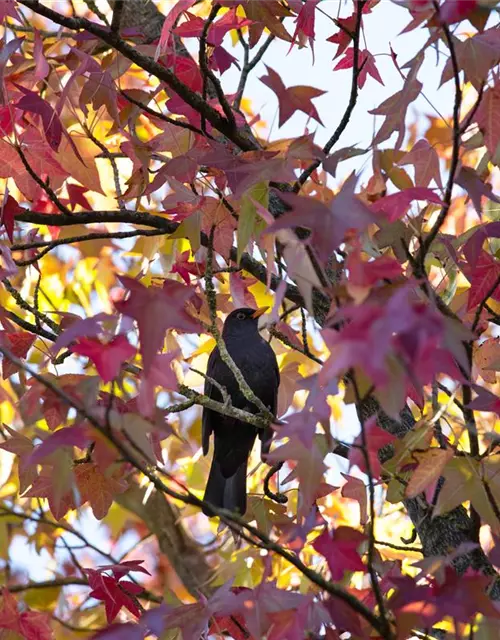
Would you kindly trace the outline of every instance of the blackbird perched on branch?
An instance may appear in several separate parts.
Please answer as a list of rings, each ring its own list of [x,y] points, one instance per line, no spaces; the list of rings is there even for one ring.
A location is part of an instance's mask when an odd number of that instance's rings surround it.
[[[269,452],[272,435],[272,428],[261,429],[237,419],[204,408],[202,420],[202,442],[204,455],[208,454],[210,434],[214,433],[214,454],[205,493],[204,500],[216,506],[244,514],[246,510],[246,480],[248,459],[258,433],[261,440],[261,456]],[[280,381],[279,369],[274,351],[259,333],[258,319],[269,307],[263,307],[258,309],[242,308],[235,310],[227,317],[223,328],[222,337],[229,353],[252,391],[272,413],[276,416],[278,388]],[[259,413],[259,409],[245,398],[234,375],[221,358],[216,346],[210,355],[207,368],[207,375],[226,389],[233,406],[255,414]],[[224,401],[221,391],[207,378],[204,394],[220,402]]]

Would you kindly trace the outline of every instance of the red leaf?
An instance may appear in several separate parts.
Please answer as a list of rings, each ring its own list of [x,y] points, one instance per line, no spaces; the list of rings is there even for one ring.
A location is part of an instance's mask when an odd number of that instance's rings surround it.
[[[477,385],[473,385],[473,390],[477,393],[477,397],[469,403],[468,408],[475,410],[493,412],[500,416],[500,398],[489,390],[483,387]]]
[[[418,187],[427,187],[433,178],[437,185],[442,189],[442,182],[440,172],[439,158],[435,149],[424,139],[420,139],[413,145],[412,149],[401,158],[397,164],[401,166],[412,164],[415,169],[415,185]]]
[[[496,260],[489,254],[486,251],[482,250],[475,266],[471,273],[466,275],[471,283],[467,304],[467,311],[469,311],[485,301],[488,295],[496,299],[500,296],[500,285],[491,293],[492,288],[500,277],[500,262]]]
[[[497,82],[484,93],[478,109],[476,113],[474,121],[477,123],[483,134],[485,144],[491,156],[495,155],[500,139],[500,129],[497,125],[500,118],[500,84]]]
[[[164,390],[176,391],[178,382],[176,376],[172,368],[172,361],[179,355],[179,351],[175,350],[168,353],[160,354],[155,355],[151,365],[147,373],[141,376],[141,383],[139,393],[137,400],[138,409],[144,416],[148,417],[153,414],[155,407],[155,400],[154,393],[155,387],[160,387]]]
[[[114,577],[118,580],[124,576],[131,572],[139,572],[151,575],[145,568],[140,565],[146,561],[143,560],[127,560],[129,561],[124,561],[117,564],[106,565],[102,565],[98,566],[96,570],[99,572],[110,571],[112,572]]]
[[[78,204],[85,210],[91,210],[92,208],[84,193],[88,192],[88,189],[85,187],[71,183],[66,185],[71,206],[74,210],[76,205]]]
[[[34,465],[40,463],[41,460],[62,447],[71,447],[75,446],[82,450],[91,442],[91,438],[85,428],[80,426],[74,426],[72,427],[65,427],[56,431],[49,435],[40,445],[36,446],[33,452],[26,461],[26,464]]]
[[[230,291],[233,302],[235,308],[245,307],[256,308],[258,307],[254,296],[248,289],[257,282],[257,279],[252,277],[244,277],[241,272],[236,273],[231,272],[229,276]]]
[[[35,71],[35,78],[38,80],[42,80],[48,75],[50,71],[50,67],[44,55],[43,48],[43,42],[39,32],[37,29],[34,29],[34,49],[33,56],[36,64]]]
[[[367,443],[367,451],[369,458],[372,475],[376,478],[380,477],[381,466],[378,457],[379,450],[389,444],[394,443],[395,437],[377,426],[376,417],[371,417],[365,424],[365,432]],[[363,442],[361,433],[356,439],[350,452],[349,459],[351,465],[357,465],[361,471],[367,472],[366,463],[361,447]]]
[[[410,103],[417,99],[420,94],[423,85],[417,79],[417,75],[423,60],[423,56],[417,56],[414,61],[405,81],[402,89],[388,98],[380,105],[376,108],[368,112],[374,115],[384,115],[385,119],[374,139],[372,144],[377,145],[386,140],[391,136],[394,131],[398,131],[398,137],[395,144],[396,149],[400,148],[406,132],[405,123],[405,116]]]
[[[119,312],[135,319],[139,327],[140,347],[144,369],[147,375],[152,365],[154,356],[162,346],[167,329],[174,329],[190,333],[197,333],[201,332],[201,327],[195,319],[187,313],[185,306],[196,295],[194,289],[172,280],[166,280],[162,288],[152,286],[148,288],[132,278],[125,276],[119,277],[123,284],[130,292],[130,296],[124,301],[115,302],[115,306]]]
[[[229,31],[251,25],[253,21],[237,16],[236,12],[236,8],[232,8],[218,20],[212,23],[209,28],[206,38],[207,43],[216,47],[221,45],[225,36]],[[189,37],[201,37],[205,26],[205,20],[197,16],[190,16],[190,19],[175,27],[172,31],[179,36],[184,38]]]
[[[310,513],[311,508],[315,501],[323,481],[323,474],[326,469],[322,455],[314,443],[307,447],[296,437],[290,438],[287,443],[273,450],[267,457],[267,461],[274,462],[291,460],[296,462],[294,469],[284,481],[285,483],[298,478],[300,491],[300,498],[298,516],[300,517],[305,516]]]
[[[348,272],[348,280],[349,286],[353,285],[356,287],[369,288],[377,282],[384,279],[396,279],[401,276],[402,270],[401,264],[396,260],[388,256],[382,256],[370,261],[362,260],[362,254],[358,245],[349,255],[347,261],[346,268]]]
[[[48,143],[53,150],[57,151],[61,142],[63,130],[59,117],[50,104],[35,93],[26,89],[19,85],[15,85],[25,95],[14,105],[19,109],[37,114],[41,116],[45,135]]]
[[[358,502],[360,510],[360,523],[363,527],[368,522],[367,509],[367,488],[363,482],[363,481],[356,477],[341,473],[341,475],[348,481],[341,487],[341,495],[346,498],[352,499]]]
[[[299,1],[293,9],[299,11],[296,21],[296,26],[290,49],[291,50],[295,43],[299,40],[299,47],[301,39],[305,37],[309,39],[314,61],[315,17],[315,10],[320,0],[310,0],[303,4]]]
[[[14,632],[25,640],[52,640],[54,637],[50,622],[50,615],[29,610],[18,611],[17,603],[13,595],[10,594],[8,590],[4,588],[2,592],[2,607],[0,610],[0,628]],[[1,637],[5,634],[0,633]]]
[[[52,354],[57,354],[59,350],[71,344],[74,340],[84,337],[96,337],[105,333],[103,323],[107,321],[116,321],[117,317],[108,314],[102,313],[83,319],[71,313],[62,313],[62,322],[64,330],[59,336],[57,340],[51,348]]]
[[[33,465],[27,464],[34,447],[31,440],[20,433],[10,428],[8,425],[4,424],[3,427],[8,432],[11,437],[5,442],[0,443],[0,448],[12,453],[18,456],[19,484],[19,491],[21,494],[29,488],[37,476],[37,470]]]
[[[439,10],[439,17],[441,21],[447,24],[452,24],[464,20],[475,10],[478,5],[478,0],[445,0],[445,1]]]
[[[277,95],[279,103],[279,125],[280,127],[298,110],[315,119],[323,125],[316,108],[312,103],[312,99],[316,98],[324,94],[325,91],[306,86],[297,86],[286,88],[278,73],[266,65],[268,75],[263,76],[259,79]]]
[[[23,495],[26,497],[32,497],[47,498],[51,512],[56,520],[62,519],[70,509],[77,508],[70,490],[66,491],[63,495],[58,495],[54,484],[55,482],[54,471],[52,467],[44,466],[29,490]]]
[[[70,347],[71,351],[87,357],[93,362],[100,376],[104,382],[110,382],[116,378],[119,374],[123,363],[135,355],[136,349],[128,341],[126,337],[122,335],[118,335],[114,339],[107,343],[103,343],[99,340],[94,338],[83,338],[79,339],[78,343]]]
[[[134,597],[143,590],[139,585],[125,580],[118,581],[114,577],[106,576],[99,576],[99,582],[93,579],[93,570],[86,568],[85,572],[89,577],[89,583],[93,588],[89,595],[98,600],[102,600],[105,606],[106,616],[108,624],[111,624],[118,614],[122,607],[124,607],[139,619],[141,612]]]
[[[337,21],[340,28],[338,32],[327,38],[327,42],[331,42],[338,45],[337,51],[335,57],[340,56],[346,49],[352,41],[352,37],[348,34],[354,33],[356,22],[356,15],[354,14],[347,18],[338,18]]]
[[[477,213],[481,216],[482,212],[481,199],[483,196],[496,203],[500,203],[500,199],[493,192],[491,184],[485,183],[481,179],[475,170],[470,167],[461,167],[461,168],[455,180],[456,184],[457,184],[466,190],[473,203]]]
[[[28,332],[21,331],[14,333],[2,332],[0,334],[0,340],[4,341],[7,340],[7,344],[5,345],[12,353],[15,357],[23,359],[26,358],[27,354],[37,337],[36,335]],[[20,369],[6,358],[2,358],[2,375],[3,379],[7,378]]]
[[[194,0],[178,0],[165,18],[162,28],[158,45],[155,55],[155,61],[166,51],[170,44],[173,28],[181,14],[186,11],[194,4]]]
[[[369,74],[378,82],[383,85],[384,84],[376,66],[374,57],[368,50],[360,50],[358,56],[358,66],[361,70],[358,76],[358,87],[362,89]],[[338,62],[334,68],[334,70],[351,69],[354,64],[354,48],[350,48],[346,52],[343,58]]]
[[[6,195],[3,200],[1,212],[0,216],[1,224],[3,224],[5,228],[10,241],[13,242],[14,220],[16,215],[24,211],[13,197],[7,194]]]
[[[113,501],[114,496],[124,492],[127,488],[127,483],[107,474],[105,475],[95,463],[83,463],[75,466],[75,475],[82,502],[89,502],[96,519],[100,520],[106,516]]]
[[[403,217],[407,212],[410,205],[413,200],[425,200],[433,203],[442,205],[443,201],[439,197],[433,190],[421,187],[411,187],[397,193],[382,197],[370,207],[372,212],[381,213],[385,214],[389,222],[393,222]]]
[[[366,536],[357,530],[344,526],[340,526],[331,534],[326,528],[321,535],[315,539],[312,545],[317,552],[324,556],[327,561],[333,580],[336,581],[342,580],[345,571],[361,571],[366,572],[366,566],[362,561],[358,549],[361,543],[367,540]]]

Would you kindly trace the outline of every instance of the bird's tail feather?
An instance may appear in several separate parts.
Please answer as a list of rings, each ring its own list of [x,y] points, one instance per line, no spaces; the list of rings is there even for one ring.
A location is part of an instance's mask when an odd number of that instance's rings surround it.
[[[212,463],[208,480],[205,491],[204,500],[217,507],[223,508],[235,512],[239,512],[242,516],[246,511],[246,500],[247,502],[246,489],[247,462],[242,463],[238,468],[234,475],[227,478],[223,476],[219,462],[214,458]],[[202,509],[206,516],[210,516],[206,509]]]

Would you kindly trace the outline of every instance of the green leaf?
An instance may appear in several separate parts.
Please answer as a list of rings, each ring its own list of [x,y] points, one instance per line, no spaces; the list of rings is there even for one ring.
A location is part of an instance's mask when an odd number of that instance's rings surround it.
[[[169,236],[170,239],[179,238],[187,238],[191,245],[192,253],[195,253],[201,247],[201,213],[197,212],[184,219],[174,233]]]
[[[262,219],[256,212],[256,207],[253,200],[257,202],[266,208],[268,207],[269,195],[268,182],[261,182],[254,185],[242,195],[239,215],[239,219],[237,235],[237,260],[240,261],[242,253],[244,252],[253,234],[254,235],[259,235],[266,225]]]

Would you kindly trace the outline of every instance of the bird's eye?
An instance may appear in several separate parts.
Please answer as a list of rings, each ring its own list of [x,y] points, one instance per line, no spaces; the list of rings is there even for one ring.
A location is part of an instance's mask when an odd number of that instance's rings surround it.
[[[244,320],[246,317],[245,313],[241,312],[240,312],[236,314],[236,318],[239,320]]]

